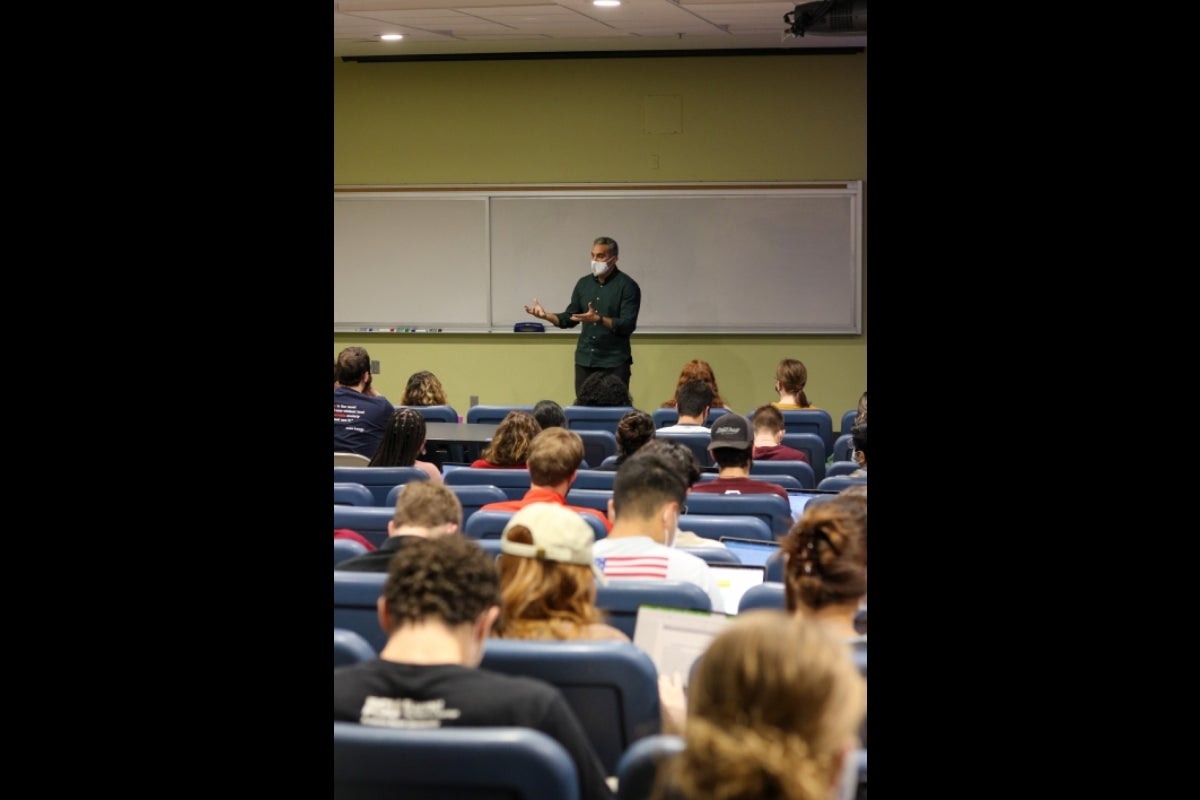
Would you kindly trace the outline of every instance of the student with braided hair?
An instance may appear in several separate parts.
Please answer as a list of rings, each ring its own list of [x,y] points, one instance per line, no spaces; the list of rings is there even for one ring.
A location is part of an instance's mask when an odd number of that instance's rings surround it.
[[[661,763],[651,797],[655,800],[830,800],[854,797],[857,789],[857,733],[866,713],[866,686],[844,645],[825,625],[773,609],[746,613],[720,632],[697,662],[689,684],[683,752]]]
[[[789,612],[819,621],[851,644],[865,647],[866,637],[855,628],[855,617],[867,595],[867,504],[865,492],[841,493],[819,503],[809,504],[798,521],[780,543],[785,558],[784,575],[786,607]]]
[[[429,480],[439,483],[443,480],[440,470],[432,463],[426,461],[418,460],[417,456],[423,454],[426,440],[426,424],[423,415],[415,409],[403,406],[396,409],[389,420],[378,448],[368,466],[375,467],[414,466],[422,470],[429,476]]]

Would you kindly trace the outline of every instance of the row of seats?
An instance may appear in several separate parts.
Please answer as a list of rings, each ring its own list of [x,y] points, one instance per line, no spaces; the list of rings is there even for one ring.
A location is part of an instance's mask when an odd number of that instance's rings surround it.
[[[407,730],[334,722],[334,796],[348,800],[364,797],[436,798],[440,800],[490,800],[499,796],[515,800],[578,800],[580,793],[575,767],[563,746],[542,731],[516,727],[447,728],[424,730]],[[684,739],[678,735],[658,733],[638,740],[623,752],[616,766],[617,800],[649,800],[660,763],[684,750]],[[866,800],[867,774],[867,750],[861,747],[855,754],[858,771],[857,800]]]
[[[680,527],[705,538],[718,539],[722,536],[770,541],[789,532],[794,522],[789,501],[774,494],[740,495],[692,494],[686,498],[686,513],[681,516]],[[387,522],[394,518],[394,507],[335,504],[333,508],[334,528],[349,528],[359,533],[377,546],[387,538]],[[611,492],[604,490],[583,490],[571,489],[566,498],[568,504],[595,509],[606,516]],[[464,533],[472,538],[499,537],[495,518],[490,516],[478,521],[474,518],[483,512],[477,506],[468,514],[464,505]],[[606,536],[608,531],[601,525],[596,528],[598,539]],[[335,491],[344,492],[346,487],[338,487]]]
[[[850,433],[857,413],[856,409],[848,410],[841,415],[839,428],[835,435],[833,416],[828,411],[820,409],[783,409],[784,425],[787,432],[811,432],[821,437],[827,451],[832,451],[836,436]],[[634,406],[597,407],[568,405],[564,407],[566,426],[573,430],[606,430],[614,433],[618,422]],[[533,405],[477,405],[468,409],[465,419],[468,423],[499,424],[511,410],[521,410],[532,413]],[[450,406],[414,407],[432,421],[456,421],[460,415]],[[650,411],[656,429],[676,424],[679,416],[676,408],[657,408]],[[711,408],[705,424],[710,426],[714,420],[731,411],[726,408]],[[752,411],[745,416],[752,417]]]
[[[842,416],[839,430],[835,432],[832,417],[829,412],[819,409],[781,410],[785,428],[784,444],[805,451],[818,474],[818,480],[823,476],[818,465],[823,466],[830,453],[834,454],[837,461],[846,460],[850,430],[857,411],[847,411]],[[615,437],[584,435],[588,431],[615,434],[620,419],[634,406],[596,407],[570,405],[564,408],[566,427],[579,433],[585,440],[585,459],[589,465],[596,465],[617,452]],[[468,409],[465,422],[481,424],[499,424],[511,410],[533,411],[531,405],[477,405]],[[429,421],[457,422],[460,415],[451,405],[435,406],[413,406]],[[677,409],[659,408],[651,412],[656,429],[678,422]],[[707,442],[697,438],[703,448],[692,447],[704,467],[712,464],[707,452]],[[706,426],[730,410],[726,409],[711,409],[706,421]],[[807,439],[797,436],[811,433],[821,445],[820,449],[813,448]],[[465,461],[460,452],[453,460]],[[843,452],[838,455],[839,443]],[[691,446],[693,440],[685,439]]]
[[[372,499],[368,504],[393,506],[401,485],[413,480],[428,480],[428,475],[417,467],[374,467],[334,466],[333,479],[335,484],[360,484],[370,489]],[[459,467],[448,470],[442,479],[447,486],[488,485],[501,488],[510,499],[520,499],[531,486],[531,476],[527,469],[496,469]],[[774,483],[789,491],[811,490],[818,487],[815,469],[803,461],[753,461],[750,475],[756,479]],[[613,489],[617,471],[585,468],[577,470],[572,489]],[[858,467],[853,461],[840,465],[835,462],[835,474],[847,474]],[[714,471],[701,474],[701,481],[717,480],[718,476]],[[361,504],[351,495],[346,495],[345,504]]]
[[[708,594],[697,585],[689,582],[652,579],[622,580],[598,586],[596,604],[606,615],[608,623],[633,638],[638,608],[643,604],[688,610],[711,612],[712,606]],[[376,603],[388,575],[382,572],[339,571],[334,569],[334,626],[354,631],[367,640],[377,653],[382,650],[387,638],[379,625]]]
[[[581,722],[608,775],[616,775],[621,757],[637,741],[660,733],[662,717],[657,670],[649,655],[631,642],[578,640],[565,642],[531,640],[489,639],[486,643],[480,667],[491,671],[538,678],[557,687]],[[377,658],[368,643],[354,631],[339,628],[334,621],[335,666]],[[864,677],[866,673],[865,649],[856,652],[856,661]]]

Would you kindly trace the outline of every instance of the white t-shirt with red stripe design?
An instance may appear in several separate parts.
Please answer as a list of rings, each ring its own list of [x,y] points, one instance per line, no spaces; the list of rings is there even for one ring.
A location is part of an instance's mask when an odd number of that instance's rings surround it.
[[[721,593],[707,563],[697,556],[664,545],[647,536],[614,537],[608,537],[595,542],[593,546],[593,557],[607,580],[634,579],[659,579],[691,582],[703,589],[711,598],[713,611],[724,612]]]

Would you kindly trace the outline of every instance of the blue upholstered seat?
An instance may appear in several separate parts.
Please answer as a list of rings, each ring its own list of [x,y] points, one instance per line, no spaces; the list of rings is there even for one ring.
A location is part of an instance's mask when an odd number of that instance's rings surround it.
[[[334,721],[333,794],[339,800],[379,800],[386,798],[421,800],[580,800],[580,790],[575,764],[561,744],[547,734],[531,728],[505,727],[453,727],[429,729],[401,729]]]
[[[386,505],[389,492],[396,486],[412,480],[429,480],[429,475],[421,469],[415,466],[403,467],[342,467],[334,466],[334,483],[344,483],[349,482],[362,484],[370,490],[375,500],[375,505],[382,506]]]
[[[661,733],[661,719],[657,671],[649,656],[631,643],[615,641],[547,641],[490,639],[486,643],[481,668],[538,678],[558,687],[585,729],[608,774],[615,775],[619,759],[628,747],[640,738]]]

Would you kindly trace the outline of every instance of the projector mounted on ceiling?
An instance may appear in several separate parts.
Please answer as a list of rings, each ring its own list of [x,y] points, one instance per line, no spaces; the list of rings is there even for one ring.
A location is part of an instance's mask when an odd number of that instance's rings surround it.
[[[796,5],[794,11],[786,13],[782,18],[790,26],[785,31],[785,35],[790,34],[801,37],[808,33],[816,35],[865,35],[867,31],[867,0],[816,0]]]

